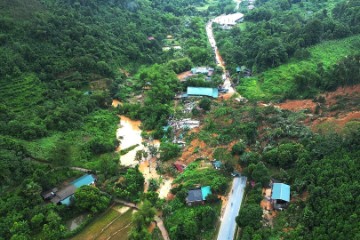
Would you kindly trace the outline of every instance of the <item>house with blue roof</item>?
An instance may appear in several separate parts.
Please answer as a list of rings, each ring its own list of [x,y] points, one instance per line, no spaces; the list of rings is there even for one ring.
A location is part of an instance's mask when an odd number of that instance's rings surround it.
[[[198,87],[187,87],[187,93],[182,96],[185,97],[199,97],[206,96],[214,98],[218,98],[219,93],[217,88],[216,88]]]
[[[274,209],[281,209],[287,207],[289,202],[290,202],[290,186],[286,184],[282,183],[273,183],[272,188],[272,190],[271,199],[273,203]]]
[[[212,193],[211,190],[210,186],[203,186],[201,187],[196,189],[192,189],[188,191],[188,195],[186,198],[186,203],[190,206],[198,204],[204,204],[204,201],[206,201],[207,196],[211,194]]]
[[[83,186],[95,184],[96,180],[95,176],[91,174],[87,174],[69,183],[71,184],[55,192],[51,192],[53,193],[50,199],[46,199],[49,200],[55,204],[62,204],[68,206],[72,203],[74,196],[73,196],[76,190],[77,189]]]
[[[218,160],[214,160],[212,163],[214,168],[217,170],[221,169],[222,165],[222,162]]]

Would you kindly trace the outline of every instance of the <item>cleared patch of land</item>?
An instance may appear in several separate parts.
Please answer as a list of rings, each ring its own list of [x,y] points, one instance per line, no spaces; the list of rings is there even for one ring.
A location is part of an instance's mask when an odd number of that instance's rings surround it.
[[[120,206],[114,206],[108,210],[103,214],[96,219],[83,230],[72,239],[75,240],[85,240],[83,239],[92,240],[102,240],[109,239],[124,240],[128,239],[128,233],[131,228],[131,219],[133,210],[128,208],[124,208]]]

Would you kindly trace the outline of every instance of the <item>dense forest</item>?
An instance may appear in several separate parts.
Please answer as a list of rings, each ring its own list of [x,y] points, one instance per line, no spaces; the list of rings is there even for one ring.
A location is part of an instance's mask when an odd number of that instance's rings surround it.
[[[359,185],[360,125],[356,117],[339,126],[327,119],[346,119],[349,113],[357,114],[360,106],[358,91],[331,98],[327,95],[339,87],[356,86],[360,83],[360,0],[305,1],[301,0],[256,0],[254,10],[247,9],[248,1],[242,1],[238,9],[245,14],[244,21],[226,30],[214,24],[214,32],[218,47],[237,91],[249,101],[238,102],[235,97],[215,100],[208,98],[174,102],[174,96],[183,93],[189,86],[217,88],[223,82],[221,66],[217,66],[205,30],[206,22],[217,15],[235,13],[236,1],[188,0],[171,1],[107,0],[0,0],[0,147],[0,240],[47,239],[69,239],[102,216],[118,199],[134,203],[138,210],[132,217],[129,239],[160,239],[159,229],[148,231],[154,217],[161,216],[171,239],[212,239],[217,233],[222,201],[218,196],[227,196],[234,171],[241,171],[253,185],[248,184],[237,222],[239,229],[238,239],[360,239]],[[118,115],[125,115],[134,120],[140,120],[144,139],[161,139],[160,147],[148,153],[140,151],[136,158],[140,162],[146,154],[155,157],[159,175],[174,178],[170,200],[159,199],[158,189],[161,181],[151,180],[145,194],[146,181],[138,166],[134,168],[121,166],[121,153],[114,151],[124,139],[117,139],[115,133],[119,123]],[[288,209],[277,213],[271,225],[263,219],[261,205],[263,187],[267,187],[271,178],[291,184],[291,203]],[[40,194],[84,175],[75,166],[97,175],[96,187],[81,187],[75,193],[75,201],[69,207],[45,203]],[[188,190],[200,186],[211,186],[212,191],[205,205],[190,207],[184,203]],[[170,119],[192,118],[201,122],[201,127],[195,131],[183,130],[180,134],[171,128],[164,130]],[[315,107],[293,112],[275,105],[288,99],[310,99]],[[202,75],[194,75],[180,82],[177,75],[197,66],[207,66],[215,69],[211,79]],[[191,153],[184,173],[177,172],[173,165],[186,151]],[[69,219],[86,214],[86,218],[79,228],[71,231],[64,225]],[[209,167],[212,159],[220,159],[224,166],[220,171]],[[183,148],[172,142],[177,137],[182,140]],[[122,102],[117,108],[112,107],[113,98]],[[185,112],[186,103],[194,106],[191,111]],[[202,142],[192,149],[192,142]]]
[[[330,124],[324,124],[320,131],[316,132],[311,131],[308,126],[304,125],[304,120],[308,118],[305,112],[293,112],[272,107],[261,107],[251,104],[240,105],[235,101],[217,105],[208,115],[203,132],[199,137],[210,146],[214,146],[215,151],[226,152],[230,143],[233,157],[223,153],[222,158],[229,167],[234,167],[239,163],[243,168],[243,172],[255,185],[248,185],[246,189],[246,199],[241,208],[237,222],[242,231],[238,239],[282,239],[328,239],[334,236],[339,239],[355,239],[359,236],[360,230],[357,223],[359,219],[357,207],[359,203],[357,184],[359,180],[356,173],[359,168],[359,142],[360,126],[358,121],[349,122],[340,132],[334,131],[334,126]],[[288,209],[278,213],[271,228],[262,217],[263,212],[259,204],[263,198],[262,187],[268,187],[270,179],[290,184],[293,198]],[[212,137],[214,133],[218,134],[217,138]],[[308,198],[303,198],[304,194],[308,194]]]
[[[117,112],[111,110],[111,98],[116,97],[126,101],[128,90],[125,80],[128,73],[135,73],[142,66],[135,91],[142,91],[141,82],[156,81],[160,88],[166,87],[170,76],[176,80],[175,72],[183,71],[207,59],[211,60],[204,32],[202,19],[193,17],[191,13],[183,14],[182,11],[194,3],[187,1],[178,1],[175,7],[159,1],[42,1],[38,0],[24,1],[14,1],[2,0],[0,4],[0,59],[1,63],[0,78],[0,96],[2,100],[0,106],[0,129],[1,203],[0,239],[60,239],[65,232],[64,221],[82,212],[91,210],[93,215],[107,207],[108,200],[99,203],[99,207],[94,199],[84,199],[90,204],[67,209],[60,206],[44,205],[39,193],[53,187],[70,178],[74,179],[82,174],[67,167],[80,166],[99,172],[99,185],[115,176],[123,176],[129,183],[113,187],[106,190],[121,198],[129,200],[140,199],[139,195],[143,190],[143,179],[135,185],[134,178],[141,176],[138,171],[119,169],[119,156],[113,152],[118,143],[114,135],[118,122]],[[170,94],[161,96],[149,93],[149,100],[158,99],[153,109],[142,114],[152,113],[154,118],[147,128],[155,128],[155,122],[167,115],[169,97],[180,87],[176,84],[168,89]],[[171,35],[182,43],[182,51],[163,51],[162,47],[167,35]],[[89,193],[89,189],[83,189],[84,193],[78,197],[89,195],[100,196],[104,193],[98,192]],[[157,82],[157,75],[146,77],[152,71],[165,76]],[[154,62],[161,65],[150,67]]]

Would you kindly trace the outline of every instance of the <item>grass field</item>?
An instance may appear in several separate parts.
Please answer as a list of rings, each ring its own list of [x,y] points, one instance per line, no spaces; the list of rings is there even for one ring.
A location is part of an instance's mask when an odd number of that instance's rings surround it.
[[[328,41],[310,48],[308,49],[312,56],[308,59],[299,61],[299,60],[293,58],[288,63],[275,68],[270,69],[262,73],[250,78],[242,78],[240,84],[237,88],[238,92],[246,98],[254,100],[264,100],[281,99],[284,95],[293,85],[294,76],[305,70],[315,71],[317,67],[317,64],[322,63],[326,69],[335,64],[342,58],[359,50],[352,45],[356,42],[360,42],[360,35],[356,35],[345,39],[332,41]]]
[[[109,239],[124,240],[128,239],[128,233],[131,228],[131,219],[133,210],[129,209],[123,209],[122,206],[114,206],[96,219],[91,222],[87,227],[74,237],[73,236],[72,240],[102,240]]]

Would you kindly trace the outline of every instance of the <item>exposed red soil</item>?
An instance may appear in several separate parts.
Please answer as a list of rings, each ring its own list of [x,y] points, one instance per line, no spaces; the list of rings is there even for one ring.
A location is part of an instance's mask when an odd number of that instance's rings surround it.
[[[233,93],[227,93],[220,96],[221,101],[222,100],[228,100],[235,94]]]
[[[212,157],[213,149],[208,147],[205,142],[199,140],[199,139],[195,139],[191,141],[190,145],[185,148],[179,160],[187,165],[194,161],[198,158],[204,158],[211,159]]]
[[[175,195],[169,192],[166,199],[169,201],[174,199],[175,197]],[[173,187],[172,186],[172,188],[173,188]]]
[[[344,88],[341,87],[336,90],[337,91],[332,92],[328,92],[325,94],[320,95],[323,96],[324,96],[326,100],[326,104],[329,105],[333,105],[337,102],[336,98],[339,96],[351,96],[356,95],[360,93],[360,84],[357,85],[344,87]]]
[[[325,97],[326,102],[325,103],[326,106],[330,106],[336,104],[337,100],[338,97],[345,96],[354,96],[360,94],[360,84],[357,85],[337,88],[339,89],[335,90],[337,91],[329,92],[319,95]],[[310,99],[306,99],[304,100],[287,100],[286,102],[276,105],[282,109],[284,109],[294,111],[298,111],[307,109],[311,109],[313,112],[315,108],[317,103],[315,103]]]
[[[218,56],[219,62],[219,63],[222,67],[226,65],[225,64],[220,54],[218,49],[217,49],[215,54]]]
[[[317,105],[327,108],[331,110],[331,106],[336,105],[342,98],[342,101],[350,102],[352,99],[356,99],[360,97],[360,84],[357,85],[338,88],[336,91],[326,93],[319,95],[325,98],[325,103],[323,104],[312,102],[314,101],[310,99],[300,100],[289,100],[283,103],[276,105],[276,107],[287,110],[295,111],[295,112],[307,109],[314,113]],[[319,125],[323,125],[325,123],[329,123],[330,128],[335,128],[335,130],[340,130],[343,126],[350,121],[360,119],[359,105],[358,107],[355,103],[350,104],[343,108],[332,111],[321,111],[321,117],[314,116],[306,119],[304,123],[310,126],[314,131],[318,130]]]
[[[177,74],[177,77],[180,81],[183,80],[187,77],[192,76],[192,75],[191,71],[187,71],[179,74]]]
[[[312,122],[312,130],[317,131],[322,128],[318,125],[323,125],[324,123],[328,123],[329,125],[327,126],[333,129],[333,130],[338,131],[343,127],[345,126],[345,124],[353,120],[360,121],[360,111],[353,111],[355,112],[343,113],[340,114],[336,117],[322,117],[317,119]]]
[[[287,110],[294,111],[298,111],[307,109],[311,109],[312,112],[314,112],[316,105],[312,100],[307,99],[305,100],[287,100],[286,102],[276,105],[282,109]]]
[[[269,200],[263,199],[260,203],[261,208],[267,210],[272,210],[273,208]]]
[[[151,222],[149,228],[148,226],[148,230],[151,234],[152,233],[156,226],[155,222]]]

